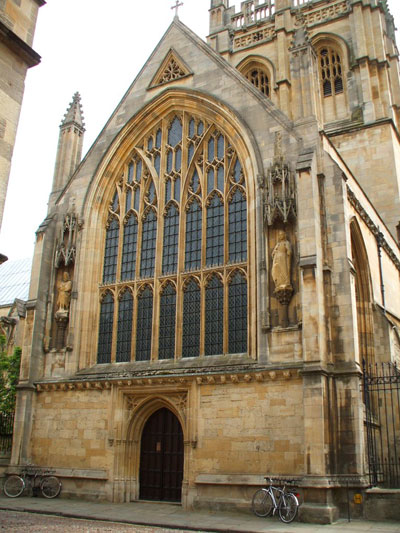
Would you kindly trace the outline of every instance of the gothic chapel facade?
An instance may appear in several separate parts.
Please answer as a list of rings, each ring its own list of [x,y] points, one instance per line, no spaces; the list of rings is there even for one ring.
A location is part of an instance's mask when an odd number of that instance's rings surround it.
[[[84,129],[79,94],[75,95],[61,125],[55,173],[47,218],[38,229],[23,350],[12,460],[13,469],[29,462],[55,469],[64,484],[62,494],[120,502],[148,500],[181,502],[185,508],[231,507],[248,509],[252,494],[266,476],[295,478],[302,490],[302,519],[332,522],[345,508],[348,483],[359,492],[369,485],[365,397],[362,390],[363,364],[400,360],[400,252],[399,245],[400,201],[400,79],[393,21],[385,0],[247,0],[237,13],[227,0],[211,0],[207,45],[176,17],[83,160],[81,154]]]

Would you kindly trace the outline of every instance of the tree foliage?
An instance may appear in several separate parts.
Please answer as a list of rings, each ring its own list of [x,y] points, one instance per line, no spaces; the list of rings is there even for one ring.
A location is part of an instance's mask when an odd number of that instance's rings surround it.
[[[21,348],[17,347],[16,346],[12,355],[7,355],[5,339],[3,336],[0,336],[0,412],[5,414],[14,412],[16,399],[16,388],[19,380],[19,376],[21,359]]]

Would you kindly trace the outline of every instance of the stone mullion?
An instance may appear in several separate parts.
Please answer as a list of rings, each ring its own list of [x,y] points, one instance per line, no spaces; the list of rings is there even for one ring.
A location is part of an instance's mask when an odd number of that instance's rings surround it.
[[[110,361],[111,359],[111,363],[115,363],[116,359],[117,338],[118,332],[118,324],[119,302],[119,298],[118,289],[115,285],[111,292],[112,292],[114,300],[113,313],[113,326],[111,354]]]
[[[201,311],[200,322],[200,345],[199,356],[204,358],[205,346],[205,277],[203,271],[200,276],[200,307]]]
[[[132,316],[133,314],[132,321],[133,319],[132,329],[132,333],[131,354],[131,361],[135,361],[136,357],[136,349],[137,321],[138,295],[137,284],[135,284],[133,288],[133,311]]]

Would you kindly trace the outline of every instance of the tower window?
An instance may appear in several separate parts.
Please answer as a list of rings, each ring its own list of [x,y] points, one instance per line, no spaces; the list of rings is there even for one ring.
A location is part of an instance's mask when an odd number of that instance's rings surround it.
[[[253,68],[249,70],[245,76],[251,83],[265,95],[270,98],[270,82],[267,74],[264,69],[257,67],[259,68]]]
[[[342,93],[344,89],[343,86],[342,63],[339,53],[334,49],[330,47],[322,47],[319,52],[319,64],[323,95],[326,97]]]

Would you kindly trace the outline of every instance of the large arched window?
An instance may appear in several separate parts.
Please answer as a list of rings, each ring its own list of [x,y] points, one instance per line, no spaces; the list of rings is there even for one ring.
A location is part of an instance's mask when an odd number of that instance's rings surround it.
[[[186,112],[174,112],[163,118],[135,144],[116,179],[105,218],[103,276],[100,292],[107,294],[101,305],[99,320],[98,362],[126,362],[213,356],[231,353],[246,353],[248,349],[248,184],[241,160],[232,138],[213,123],[200,116]],[[120,294],[114,303],[113,294]]]
[[[271,79],[270,68],[264,58],[255,56],[253,57],[247,58],[243,61],[237,67],[244,77],[262,93],[269,98],[271,98]]]

